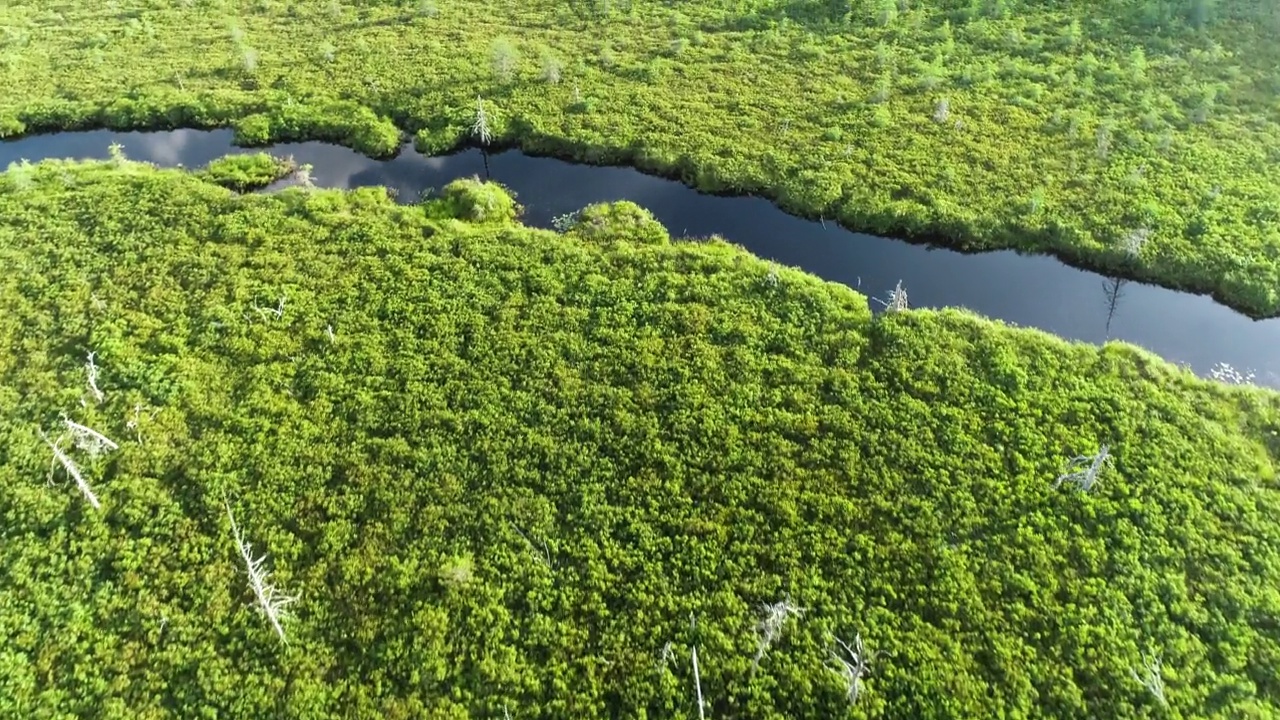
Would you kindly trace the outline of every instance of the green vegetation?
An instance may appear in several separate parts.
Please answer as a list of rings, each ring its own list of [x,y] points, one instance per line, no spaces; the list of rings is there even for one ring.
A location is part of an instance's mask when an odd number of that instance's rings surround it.
[[[745,0],[672,3],[648,0],[456,1],[115,0],[109,4],[15,1],[0,8],[0,135],[95,125],[121,128],[234,124],[244,144],[307,138],[339,140],[377,157],[395,153],[403,129],[428,150],[444,150],[471,139],[479,95],[496,141],[593,162],[623,162],[679,176],[700,189],[765,193],[790,210],[876,233],[918,235],[968,249],[1017,247],[1134,278],[1203,291],[1255,316],[1280,314],[1280,19],[1275,0],[841,0]]]
[[[0,618],[0,716],[28,718],[467,718],[696,717],[691,658],[695,646],[709,717],[1262,718],[1280,713],[1280,487],[1280,396],[1205,382],[1128,345],[1082,346],[953,311],[870,314],[864,296],[799,272],[771,266],[722,241],[677,243],[630,203],[586,209],[559,234],[519,226],[510,196],[470,180],[419,206],[398,206],[381,189],[238,195],[192,174],[115,161],[19,165],[0,176]],[[254,602],[227,513],[282,592],[295,597],[280,640]],[[1071,458],[1106,445],[1114,459],[1090,492],[1054,483]],[[860,638],[872,663],[853,705],[829,649]],[[102,507],[94,508],[54,459],[40,431],[78,463]],[[58,442],[67,419],[94,429],[120,445],[107,453],[101,441]],[[1159,658],[1167,708],[1141,683]]]
[[[209,181],[240,192],[244,192],[265,187],[288,176],[298,169],[296,163],[292,159],[275,157],[266,153],[230,155],[214,160],[199,173],[201,177]]]

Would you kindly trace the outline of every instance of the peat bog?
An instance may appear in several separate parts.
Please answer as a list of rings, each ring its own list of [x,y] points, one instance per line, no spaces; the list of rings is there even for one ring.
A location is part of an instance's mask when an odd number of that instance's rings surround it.
[[[1276,714],[1280,569],[1280,394],[1204,381],[1130,345],[1070,343],[1038,330],[1009,328],[956,309],[871,313],[866,296],[801,271],[774,266],[724,241],[679,242],[631,202],[591,206],[564,234],[520,225],[513,200],[497,186],[459,179],[417,206],[396,204],[381,187],[236,194],[198,174],[126,161],[48,161],[0,174],[0,588],[0,717],[217,718],[698,718],[745,718],[1242,718]]]
[[[1280,715],[1280,392],[1280,338],[1280,305],[1280,4],[1275,0],[566,0],[111,0],[105,3],[8,0],[0,11],[0,317],[0,718],[438,719],[693,718],[1262,718]],[[932,239],[970,255],[885,238]]]

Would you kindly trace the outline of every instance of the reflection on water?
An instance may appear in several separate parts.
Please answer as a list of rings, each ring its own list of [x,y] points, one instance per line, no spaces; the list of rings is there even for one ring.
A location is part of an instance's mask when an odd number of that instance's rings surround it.
[[[600,168],[507,152],[487,157],[490,176],[515,191],[530,224],[549,228],[552,218],[594,202],[627,199],[651,210],[675,237],[719,234],[759,255],[882,298],[901,280],[915,307],[962,306],[1016,325],[1040,328],[1067,338],[1099,343],[1111,338],[1134,343],[1205,374],[1219,362],[1256,373],[1256,382],[1280,386],[1280,320],[1254,321],[1206,298],[1076,270],[1045,256],[1022,256],[1010,251],[968,255],[849,232],[833,224],[812,222],[789,216],[764,199],[716,197],[700,194],[682,185],[625,168]],[[278,145],[273,151],[313,165],[313,182],[322,187],[388,186],[407,202],[458,177],[486,174],[486,159],[477,149],[445,157],[423,157],[409,148],[393,161],[377,162],[344,148],[316,143]],[[114,133],[106,131],[36,136],[0,145],[0,167],[22,157],[33,161],[51,157],[107,157],[109,144],[120,142],[128,158],[170,165],[200,166],[226,153],[251,151],[230,147],[231,132],[181,130],[161,133]]]
[[[1118,277],[1112,277],[1105,280],[1102,284],[1102,288],[1107,310],[1104,334],[1107,339],[1111,339],[1111,326],[1119,308],[1120,300],[1124,292],[1124,286],[1129,282]]]

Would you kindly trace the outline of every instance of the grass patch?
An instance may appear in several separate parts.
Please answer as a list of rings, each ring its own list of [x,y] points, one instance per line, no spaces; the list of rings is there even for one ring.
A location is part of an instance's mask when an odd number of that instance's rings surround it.
[[[773,267],[722,241],[676,243],[631,203],[591,207],[553,233],[518,225],[514,201],[494,186],[462,181],[423,205],[398,206],[380,189],[237,195],[195,175],[122,161],[14,165],[0,184],[0,630],[0,715],[136,717],[517,717],[696,717],[690,656],[696,646],[709,717],[1264,717],[1279,711],[1280,501],[1276,484],[1280,398],[1266,391],[1208,383],[1128,345],[1082,346],[953,311],[902,311],[872,317],[863,295],[794,270]],[[120,444],[117,450],[63,440],[102,505],[95,511],[61,469],[46,479],[63,414]],[[229,515],[280,592],[299,599],[284,607],[285,645],[258,611]],[[1108,446],[1112,458],[1088,493],[1054,482],[1070,460]],[[873,661],[850,710],[851,654],[843,675],[832,670],[837,638],[854,650]]]

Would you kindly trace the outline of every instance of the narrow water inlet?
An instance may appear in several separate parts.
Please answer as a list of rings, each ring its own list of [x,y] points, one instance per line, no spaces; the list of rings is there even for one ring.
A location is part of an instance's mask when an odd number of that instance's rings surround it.
[[[408,146],[396,159],[378,162],[345,148],[319,143],[286,143],[266,150],[313,166],[312,179],[318,186],[345,188],[379,185],[390,187],[407,203],[462,176],[487,175],[515,192],[528,224],[549,228],[553,219],[596,202],[628,199],[651,211],[674,237],[720,235],[755,254],[884,299],[900,280],[914,307],[958,306],[1016,325],[1042,329],[1066,338],[1096,343],[1116,338],[1138,345],[1205,375],[1221,362],[1255,376],[1255,383],[1280,387],[1280,319],[1255,321],[1203,296],[1108,277],[1069,267],[1048,256],[1023,256],[1009,250],[972,255],[850,232],[831,222],[815,222],[788,215],[764,198],[710,196],[678,183],[625,168],[582,165],[510,151],[487,156],[475,149],[443,157],[424,157]],[[231,130],[146,132],[93,131],[34,136],[0,144],[0,167],[23,158],[33,162],[51,158],[107,158],[111,144],[119,143],[129,159],[195,168],[226,154],[259,151],[233,147]]]

